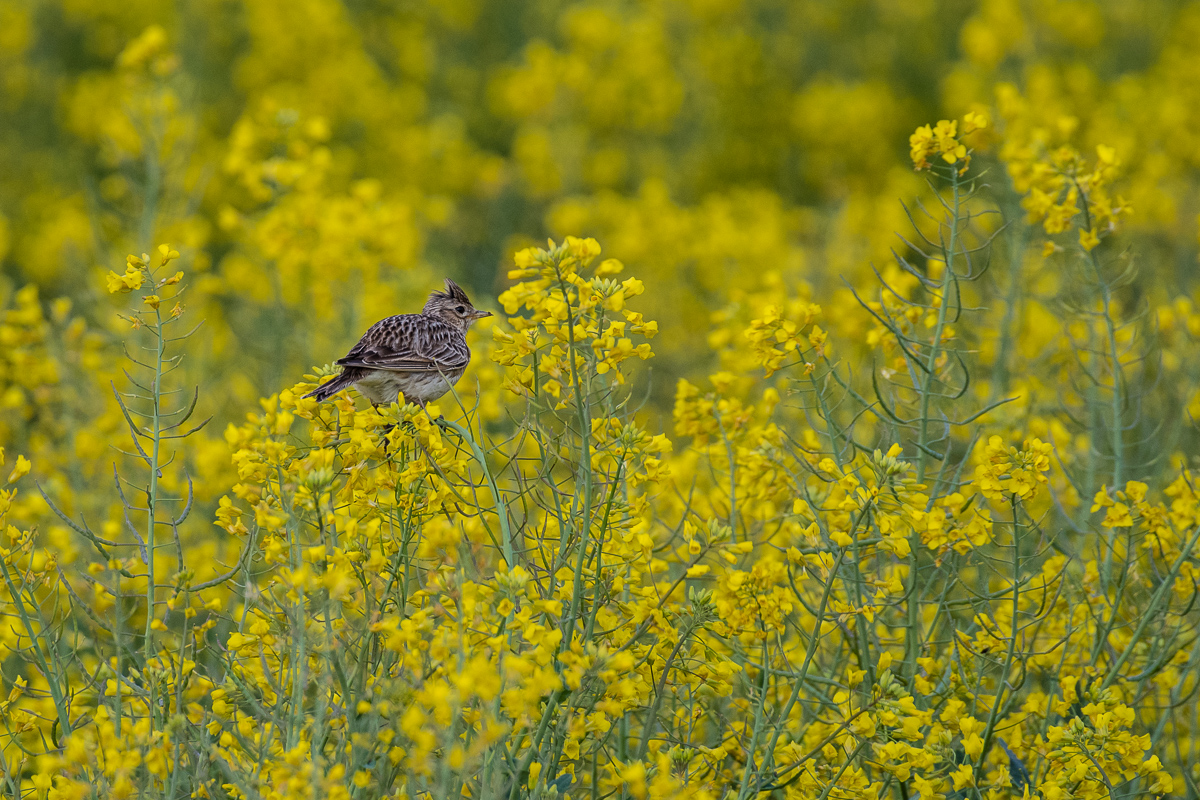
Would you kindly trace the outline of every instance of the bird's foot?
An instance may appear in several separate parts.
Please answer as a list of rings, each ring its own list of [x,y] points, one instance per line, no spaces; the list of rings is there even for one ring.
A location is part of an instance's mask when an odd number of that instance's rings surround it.
[[[390,423],[381,430],[383,449],[385,455],[389,453],[391,442],[391,435],[398,427],[401,432],[410,435],[416,435],[417,429],[412,420],[405,420],[398,423]]]

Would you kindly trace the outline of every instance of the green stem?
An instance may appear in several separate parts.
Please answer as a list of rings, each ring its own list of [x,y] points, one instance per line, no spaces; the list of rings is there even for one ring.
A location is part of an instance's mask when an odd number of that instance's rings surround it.
[[[1009,362],[1015,341],[1013,326],[1021,296],[1020,290],[1023,259],[1029,236],[1029,226],[1022,224],[1013,226],[1009,239],[1010,246],[1009,285],[1005,300],[1005,309],[1000,325],[1000,335],[998,351],[993,369],[993,383],[991,394],[992,398],[1003,396],[1007,390],[1011,372]],[[1017,216],[1022,212],[1018,205],[1008,212],[1007,216]]]
[[[575,578],[568,625],[565,630],[562,645],[564,649],[570,647],[574,634],[575,623],[582,600],[583,587],[581,578],[582,564],[588,547],[593,489],[590,450],[590,409],[579,374],[576,355],[576,345],[574,337],[574,317],[568,291],[557,260],[555,266],[560,289],[567,311],[568,355],[574,387],[580,427],[580,448],[579,465],[582,472],[583,504],[583,516],[580,528],[580,554],[576,565]]]
[[[1122,383],[1123,374],[1116,336],[1116,327],[1112,314],[1112,293],[1109,285],[1104,279],[1098,257],[1094,248],[1088,251],[1088,257],[1101,291],[1102,306],[1106,329],[1112,383],[1110,401],[1110,440],[1113,453],[1113,466],[1112,487],[1114,491],[1120,489],[1123,482],[1123,406]],[[1116,538],[1115,529],[1109,529],[1106,536],[1107,551],[1104,558],[1102,576],[1106,593],[1111,581],[1112,561]],[[1082,200],[1082,211],[1087,229],[1091,230],[1090,205],[1083,190],[1076,181],[1075,185]]]
[[[927,468],[929,411],[932,394],[932,385],[937,359],[940,354],[948,307],[948,295],[953,277],[954,254],[958,245],[961,204],[958,171],[952,167],[952,209],[950,217],[950,234],[948,244],[943,253],[944,269],[940,292],[938,316],[921,384],[917,463],[917,483],[924,483]],[[919,573],[921,540],[915,528],[910,538],[911,557],[907,607],[908,632],[905,644],[905,672],[911,682],[916,672],[916,662],[920,646],[919,600],[921,589]]]
[[[736,469],[736,460],[733,446],[724,428],[718,408],[718,403],[714,399],[713,408],[713,414],[724,443],[729,464],[729,501],[730,505],[729,516],[729,523],[733,542],[738,543],[737,528],[737,509],[736,488],[737,484]]]
[[[506,504],[499,490],[498,485],[488,466],[484,453],[480,446],[471,435],[467,429],[455,422],[442,418],[441,423],[456,431],[469,445],[476,460],[483,471],[495,503],[502,535],[502,544],[503,555],[510,570],[514,567],[514,546]]]
[[[1158,607],[1164,596],[1173,589],[1175,579],[1184,562],[1188,559],[1200,536],[1200,526],[1196,526],[1189,540],[1152,597],[1141,617],[1138,625],[1122,653],[1100,686],[1101,692],[1112,684],[1140,641],[1151,619],[1156,619]]]
[[[0,568],[3,572],[4,578],[17,609],[24,628],[31,641],[30,645],[38,666],[45,678],[58,715],[60,725],[64,736],[71,732],[69,715],[57,675],[51,671],[41,651],[40,644],[43,637],[35,631],[28,613],[23,595],[19,591],[11,577],[8,567],[7,557],[0,557]]]
[[[1013,514],[1013,549],[1012,602],[1009,639],[1005,661],[984,733],[982,749],[974,770],[973,785],[978,787],[981,774],[992,740],[996,724],[998,720],[1005,690],[1015,654],[1019,608],[1020,569],[1020,530],[1018,506],[1018,497],[1014,494],[1011,498]]]
[[[919,422],[917,465],[917,479],[920,484],[924,482],[927,464],[929,408],[932,396],[932,388],[937,360],[941,353],[941,342],[946,323],[948,307],[948,294],[954,274],[954,254],[958,244],[961,203],[958,171],[953,169],[952,186],[953,195],[949,242],[943,253],[944,270],[940,291],[938,315],[920,387],[921,407]]]
[[[761,785],[763,776],[773,763],[773,754],[779,739],[786,729],[786,722],[805,684],[810,666],[820,640],[821,630],[828,601],[832,593],[832,588],[845,554],[843,549],[831,567],[828,579],[825,583],[821,600],[806,651],[804,660],[798,674],[793,677],[794,682],[791,695],[779,715],[780,724],[776,728],[766,749],[763,763],[755,777],[755,787]],[[763,667],[766,674],[770,673],[770,663],[764,659]],[[748,771],[743,781],[743,789],[748,789]],[[744,795],[739,791],[738,800],[742,800]],[[752,754],[748,759],[748,769],[752,759]]]
[[[763,641],[763,666],[759,700],[755,712],[755,719],[752,737],[746,752],[746,765],[737,797],[741,800],[748,796],[751,784],[750,778],[754,767],[756,749],[765,725],[767,693],[770,675],[770,662],[766,637]],[[819,633],[820,620],[817,619],[817,632]],[[798,689],[802,684],[802,680],[796,683]],[[763,758],[765,763],[769,756]]]
[[[157,340],[154,382],[152,386],[153,432],[149,482],[147,497],[148,527],[146,538],[147,558],[146,618],[143,649],[143,661],[148,663],[154,652],[152,627],[155,617],[156,576],[155,569],[155,554],[156,512],[162,428],[161,411],[161,399],[164,355],[165,351],[164,326],[160,309],[155,308],[155,332]]]

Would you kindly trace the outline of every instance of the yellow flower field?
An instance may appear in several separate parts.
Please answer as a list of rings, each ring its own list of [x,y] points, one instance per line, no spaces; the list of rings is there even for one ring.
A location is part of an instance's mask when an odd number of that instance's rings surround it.
[[[631,800],[1113,800],[1200,796],[1200,3],[1159,0],[562,0],[288,0],[0,0],[0,795],[16,798]],[[492,316],[470,331],[471,364],[452,392],[431,404],[373,405],[352,389],[323,402],[307,397],[369,325],[388,315],[416,312],[447,276]]]

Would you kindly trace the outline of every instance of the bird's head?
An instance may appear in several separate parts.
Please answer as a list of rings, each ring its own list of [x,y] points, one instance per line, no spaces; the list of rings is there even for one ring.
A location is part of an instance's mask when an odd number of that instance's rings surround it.
[[[482,318],[492,316],[492,312],[476,310],[463,289],[452,280],[447,277],[444,290],[432,292],[421,313],[435,318],[461,330],[465,333],[473,322]]]

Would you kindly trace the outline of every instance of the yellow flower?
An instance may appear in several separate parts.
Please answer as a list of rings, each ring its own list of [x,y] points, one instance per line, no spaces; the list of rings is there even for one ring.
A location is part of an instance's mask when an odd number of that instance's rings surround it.
[[[1089,511],[1095,512],[1102,508],[1108,508],[1113,506],[1114,502],[1108,494],[1107,485],[1102,485],[1101,489],[1094,495],[1093,503]]]
[[[1110,528],[1117,527],[1131,527],[1133,523],[1129,507],[1123,503],[1114,503],[1107,511],[1105,519],[1101,522],[1102,526]]]
[[[621,286],[625,297],[632,297],[640,295],[645,291],[644,285],[642,281],[636,278],[631,277],[622,282]]]
[[[129,266],[123,276],[109,270],[106,278],[108,293],[126,293],[141,288],[145,279],[145,274],[141,269]]]
[[[1094,249],[1099,244],[1100,239],[1094,228],[1086,229],[1081,228],[1079,232],[1079,238],[1081,246],[1087,251]]]
[[[985,115],[975,112],[968,112],[963,119],[963,134],[967,135],[983,129],[988,126],[988,121]]]
[[[23,455],[18,455],[14,468],[10,473],[7,480],[8,483],[14,483],[22,477],[30,472],[31,468],[31,462]]]
[[[910,136],[910,154],[915,169],[919,171],[928,167],[928,157],[933,151],[933,134],[931,126],[925,125],[917,128],[915,132]]]
[[[160,265],[164,266],[173,260],[179,258],[180,254],[178,251],[171,249],[168,244],[162,244],[158,247],[158,251],[161,257]]]
[[[596,276],[605,277],[615,275],[623,271],[624,265],[618,259],[609,258],[600,263],[595,270]]]
[[[973,767],[969,764],[962,764],[950,774],[955,790],[960,790],[973,783]]]
[[[1140,503],[1144,500],[1149,487],[1143,482],[1130,480],[1126,484],[1125,492],[1129,499],[1136,503]]]

